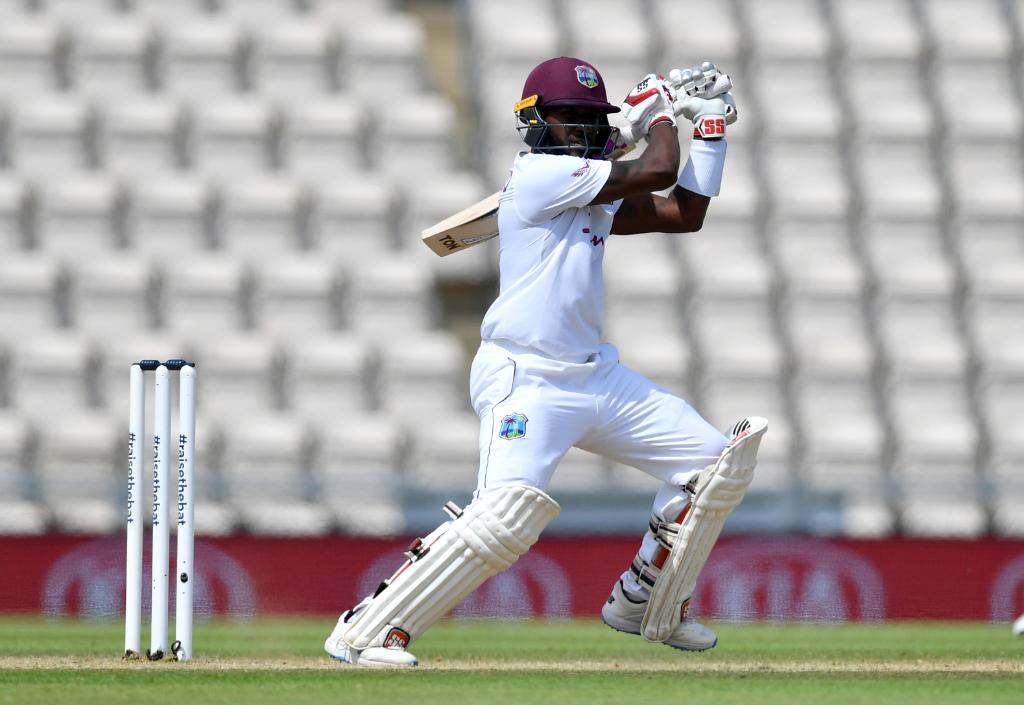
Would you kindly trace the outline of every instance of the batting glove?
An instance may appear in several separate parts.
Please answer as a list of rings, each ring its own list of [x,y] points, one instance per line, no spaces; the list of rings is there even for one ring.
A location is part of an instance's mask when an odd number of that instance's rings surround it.
[[[673,106],[676,97],[673,89],[661,76],[652,73],[644,77],[630,92],[621,106],[620,119],[623,142],[634,144],[642,138],[647,136],[651,128],[657,123],[667,122],[675,126],[676,122]]]
[[[673,106],[675,113],[691,120],[694,125],[694,138],[708,140],[717,140],[725,137],[727,125],[734,123],[738,117],[735,101],[729,92],[733,86],[729,76],[720,72],[714,64],[709,61],[688,69],[673,69],[669,75],[669,82],[676,90],[676,99]]]

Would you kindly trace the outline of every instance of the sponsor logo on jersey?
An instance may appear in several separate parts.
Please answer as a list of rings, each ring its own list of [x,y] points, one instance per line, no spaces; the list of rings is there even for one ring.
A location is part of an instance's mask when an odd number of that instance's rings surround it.
[[[526,424],[528,420],[524,414],[518,413],[514,413],[506,416],[502,419],[498,437],[509,440],[521,438],[526,435]]]
[[[588,173],[590,169],[591,165],[589,160],[585,160],[583,165],[571,173],[573,177],[581,177]]]
[[[587,87],[592,89],[598,86],[599,82],[596,71],[592,67],[580,65],[575,67],[575,69],[579,83]]]

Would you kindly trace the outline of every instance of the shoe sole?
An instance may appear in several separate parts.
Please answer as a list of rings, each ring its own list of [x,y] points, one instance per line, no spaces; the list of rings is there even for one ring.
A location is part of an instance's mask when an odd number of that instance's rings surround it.
[[[715,641],[707,647],[700,648],[688,647],[667,642],[660,642],[668,647],[685,652],[701,652],[709,650],[715,647],[718,641],[717,636]],[[624,629],[617,627],[606,621],[602,614],[602,622],[610,628],[618,632],[633,635],[642,636],[641,632]]]

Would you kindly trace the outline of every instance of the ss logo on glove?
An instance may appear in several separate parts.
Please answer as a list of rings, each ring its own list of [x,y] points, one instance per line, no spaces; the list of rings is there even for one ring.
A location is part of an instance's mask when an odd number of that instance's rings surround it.
[[[693,137],[697,139],[710,140],[720,140],[726,135],[726,120],[724,117],[709,115],[704,116],[699,116],[694,122],[694,128]]]

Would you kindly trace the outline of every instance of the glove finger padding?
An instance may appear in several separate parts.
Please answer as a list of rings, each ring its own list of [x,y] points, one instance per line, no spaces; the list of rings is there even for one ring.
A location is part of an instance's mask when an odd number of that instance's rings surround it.
[[[732,89],[733,85],[729,75],[721,73],[719,69],[711,62],[705,62],[701,65],[686,69],[672,69],[669,73],[669,82],[679,93],[685,93],[690,96],[707,99],[715,97],[725,93]]]
[[[629,93],[621,106],[621,117],[630,127],[630,135],[635,141],[647,135],[651,127],[660,122],[668,122],[675,125],[675,114],[673,105],[675,97],[670,87],[662,77],[652,73],[644,77]]]

